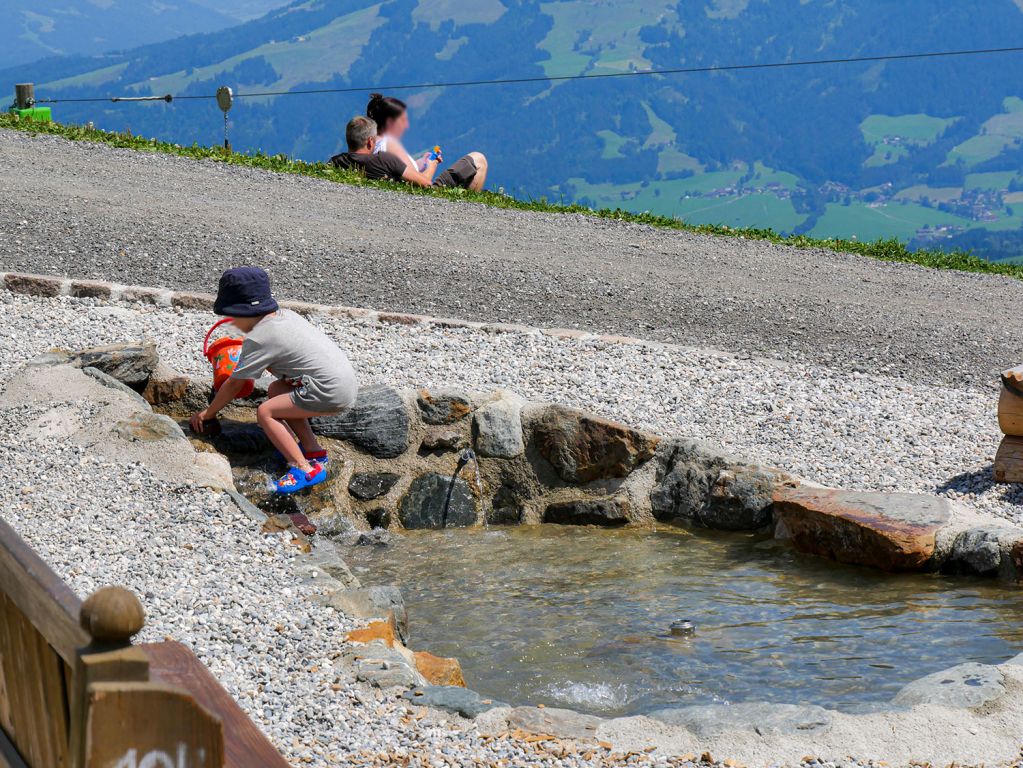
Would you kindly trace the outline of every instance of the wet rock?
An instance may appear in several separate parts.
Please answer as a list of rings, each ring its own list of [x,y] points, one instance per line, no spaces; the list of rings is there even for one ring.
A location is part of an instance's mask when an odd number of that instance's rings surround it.
[[[426,651],[414,652],[416,668],[430,685],[439,686],[452,686],[465,687],[465,681],[460,664],[456,658],[438,657]]]
[[[650,713],[649,717],[674,726],[682,726],[699,738],[713,738],[732,732],[747,731],[760,736],[765,736],[791,733],[810,734],[821,732],[830,725],[834,713],[819,706],[768,703],[764,702],[748,702],[729,705],[692,706],[658,710]]]
[[[392,518],[391,511],[384,507],[378,507],[366,512],[366,520],[372,529],[386,529],[390,527]]]
[[[311,420],[312,427],[317,434],[332,438],[349,441],[378,458],[395,458],[407,450],[410,442],[409,433],[410,419],[404,403],[398,391],[386,385],[374,385],[360,389],[355,405],[343,413],[333,416],[318,417]]]
[[[603,719],[595,716],[579,713],[571,710],[558,708],[516,707],[508,715],[509,728],[518,728],[531,733],[552,735],[564,739],[573,739],[579,741],[595,741],[597,728],[603,723]]]
[[[348,492],[360,500],[371,500],[386,495],[400,478],[399,474],[387,472],[367,472],[353,474],[348,486]]]
[[[378,619],[392,622],[397,637],[403,642],[407,642],[409,626],[407,609],[399,588],[395,586],[373,586],[335,592],[327,598],[327,604],[348,616],[363,619]]]
[[[194,380],[190,380],[182,397],[179,405],[188,412],[193,413],[203,410],[212,402],[213,392],[212,386],[209,381],[205,380],[201,381]]]
[[[164,363],[160,362],[153,371],[146,382],[142,395],[150,404],[163,404],[182,400],[187,392],[190,380],[187,376],[176,371]]]
[[[342,543],[351,546],[386,546],[390,543],[391,535],[388,531],[378,527],[374,527],[370,532],[362,531],[353,531],[341,537]]]
[[[504,458],[509,459],[523,454],[525,449],[521,417],[521,413],[524,402],[521,398],[506,394],[500,399],[482,407],[473,414],[473,429],[475,440],[476,452],[482,457]]]
[[[155,344],[150,342],[136,342],[138,343],[108,345],[72,352],[70,360],[72,364],[80,368],[93,367],[138,390],[142,389],[159,363],[159,358]]]
[[[1005,692],[1004,677],[997,667],[972,662],[959,665],[946,670],[929,675],[908,684],[893,699],[894,704],[902,706],[913,706],[930,704],[956,708],[974,708],[982,706],[1002,696]]]
[[[452,686],[422,686],[403,693],[404,697],[416,705],[430,707],[472,719],[489,710],[498,707],[507,707],[504,703],[483,698],[476,692],[462,687]]]
[[[446,431],[431,431],[426,434],[422,440],[420,450],[426,452],[456,451],[469,446],[468,439],[462,434],[455,431],[448,430]]]
[[[113,428],[113,433],[121,439],[131,442],[152,442],[167,440],[185,439],[183,432],[176,422],[166,416],[149,412],[140,412],[127,418],[116,422]]]
[[[666,453],[665,469],[650,496],[652,512],[657,521],[723,530],[759,530],[772,522],[773,494],[781,483],[780,474],[755,465],[748,465],[721,452],[711,445],[697,441],[677,441],[663,449]]]
[[[431,391],[424,389],[418,393],[417,401],[424,423],[435,425],[452,424],[464,418],[472,412],[476,406],[468,394],[454,390],[446,389]]]
[[[487,513],[487,523],[493,525],[516,525],[522,522],[526,510],[524,502],[517,490],[507,485],[501,485],[493,497],[491,507]]]
[[[965,530],[958,534],[953,543],[951,551],[941,567],[942,573],[990,575],[998,575],[1004,571],[1010,575],[1014,569],[1011,554],[1013,546],[1023,541],[1023,529],[991,525]]]
[[[934,553],[936,532],[950,520],[950,511],[946,499],[919,494],[860,492],[800,487],[782,489],[775,494],[775,514],[778,525],[776,538],[788,538],[800,550],[843,562],[865,565],[889,571],[910,571],[923,569]]]
[[[451,482],[450,477],[435,473],[427,473],[416,478],[412,483],[399,505],[398,515],[403,527],[410,529],[437,529],[443,527],[461,527],[473,525],[476,521],[477,512],[475,502],[467,484],[461,478],[455,479],[445,522],[444,508]]]
[[[221,453],[231,455],[257,455],[267,453],[274,449],[269,439],[260,427],[255,424],[248,424],[226,423],[221,421],[221,431],[212,438],[213,446]]]
[[[604,499],[584,499],[555,503],[548,506],[544,512],[543,521],[549,523],[572,525],[589,525],[612,526],[625,525],[628,521],[629,504],[625,498],[606,498]]]
[[[658,437],[573,409],[554,405],[547,407],[533,425],[533,433],[539,452],[553,467],[562,480],[571,483],[587,483],[595,480],[627,476],[638,466],[652,457],[659,441]]]

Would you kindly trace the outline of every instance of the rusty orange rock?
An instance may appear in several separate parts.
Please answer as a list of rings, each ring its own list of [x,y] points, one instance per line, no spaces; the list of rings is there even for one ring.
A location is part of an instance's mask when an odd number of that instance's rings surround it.
[[[454,686],[465,687],[465,682],[460,664],[456,658],[450,658],[438,657],[426,651],[419,651],[414,653],[417,669],[431,685],[444,686]]]
[[[348,634],[347,638],[350,642],[367,643],[377,640],[382,640],[386,643],[388,647],[394,647],[396,642],[395,638],[394,627],[390,621],[372,621],[366,628],[354,630]]]
[[[951,519],[948,504],[944,499],[920,494],[860,492],[800,487],[779,489],[774,495],[774,512],[779,535],[790,538],[797,549],[842,562],[869,566],[888,571],[910,571],[922,569],[934,553],[936,533]]]

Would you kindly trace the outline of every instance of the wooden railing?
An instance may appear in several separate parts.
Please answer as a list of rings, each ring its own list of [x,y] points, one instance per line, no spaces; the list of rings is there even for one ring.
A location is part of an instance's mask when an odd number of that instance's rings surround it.
[[[130,639],[142,629],[144,609],[132,593],[119,587],[104,587],[81,603],[68,587],[5,522],[0,519],[0,768],[285,768],[287,763],[187,648],[174,642],[132,646]]]

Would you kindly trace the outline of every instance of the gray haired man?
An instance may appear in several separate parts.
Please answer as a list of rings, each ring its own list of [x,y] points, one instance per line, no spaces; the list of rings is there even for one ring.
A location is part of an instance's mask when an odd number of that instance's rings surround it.
[[[349,151],[333,156],[329,162],[339,168],[361,170],[368,179],[402,181],[419,186],[428,187],[432,185],[430,176],[409,167],[399,156],[385,151],[373,154],[377,138],[377,124],[371,119],[364,116],[356,116],[346,126],[346,139]]]

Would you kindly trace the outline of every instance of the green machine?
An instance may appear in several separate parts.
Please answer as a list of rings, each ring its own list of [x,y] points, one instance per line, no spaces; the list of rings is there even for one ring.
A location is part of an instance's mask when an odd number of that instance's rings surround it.
[[[15,101],[9,112],[21,118],[43,123],[52,122],[51,108],[36,106],[34,94],[34,84],[28,83],[22,83],[15,86]]]

